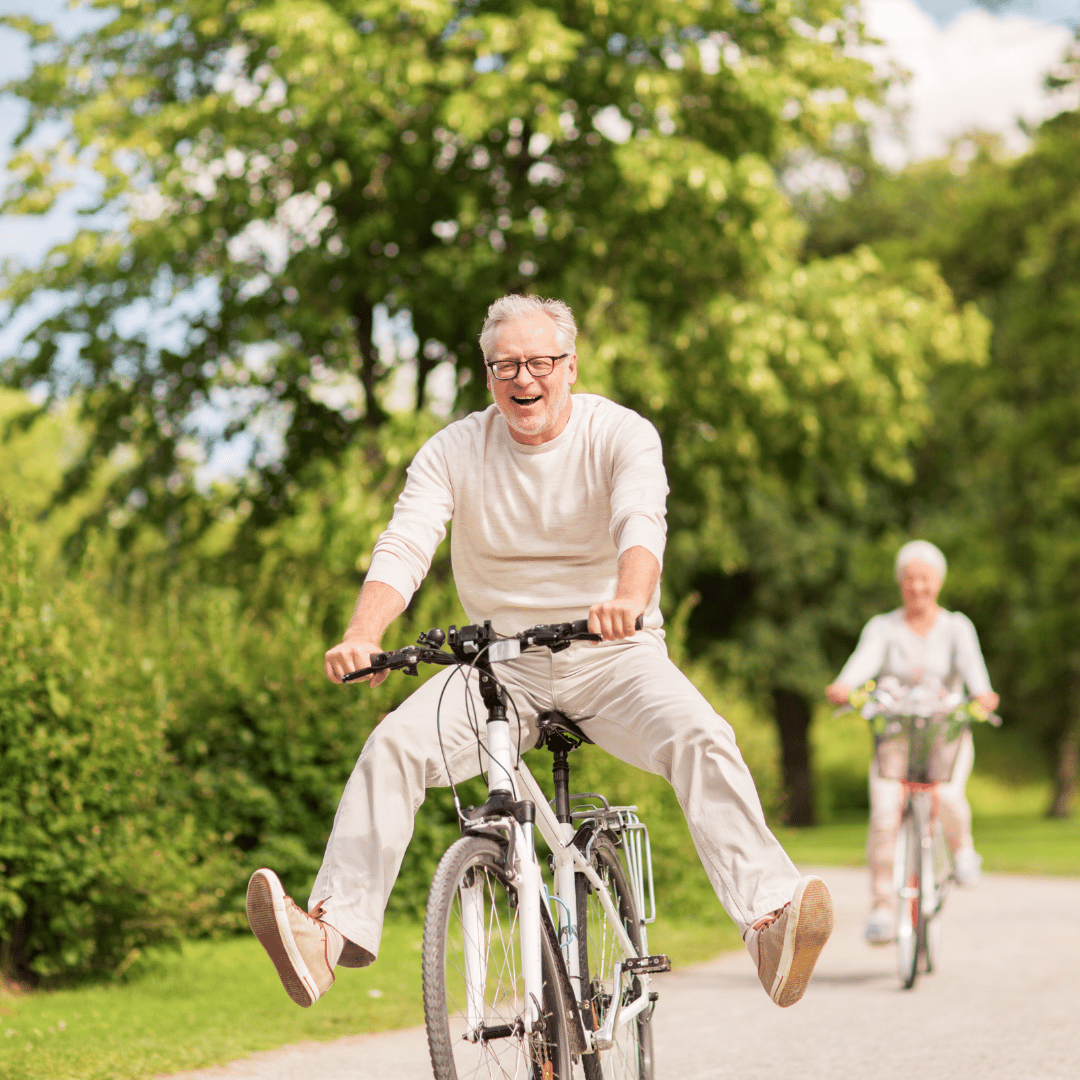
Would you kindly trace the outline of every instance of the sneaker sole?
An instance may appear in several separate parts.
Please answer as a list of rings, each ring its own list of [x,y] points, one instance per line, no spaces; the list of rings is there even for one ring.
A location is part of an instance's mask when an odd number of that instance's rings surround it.
[[[821,951],[832,933],[834,921],[832,899],[827,887],[820,878],[809,877],[797,888],[790,906],[781,956],[770,996],[779,1007],[787,1007],[797,1002],[803,996]]]
[[[314,980],[299,953],[286,914],[283,888],[275,874],[258,869],[249,880],[246,899],[246,912],[251,929],[270,957],[287,994],[297,1004],[303,1007],[310,1007],[320,995]]]

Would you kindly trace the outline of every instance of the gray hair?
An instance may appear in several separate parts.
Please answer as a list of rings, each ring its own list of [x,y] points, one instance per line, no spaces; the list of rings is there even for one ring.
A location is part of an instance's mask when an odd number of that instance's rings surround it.
[[[947,562],[945,556],[937,546],[925,540],[915,540],[904,545],[897,554],[895,565],[896,576],[899,581],[904,568],[913,561],[917,560],[922,561],[936,570],[941,580],[944,581],[947,569]]]
[[[502,297],[490,305],[479,338],[480,346],[485,360],[489,359],[501,329],[505,324],[519,321],[541,312],[547,315],[554,324],[559,348],[566,352],[573,352],[577,333],[577,327],[570,307],[562,300],[510,294]]]

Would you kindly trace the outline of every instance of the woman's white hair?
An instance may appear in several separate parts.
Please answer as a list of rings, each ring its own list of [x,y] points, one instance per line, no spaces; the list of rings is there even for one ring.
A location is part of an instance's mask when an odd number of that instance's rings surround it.
[[[946,575],[947,563],[945,556],[937,546],[925,540],[916,540],[903,545],[896,556],[895,567],[896,578],[899,582],[903,569],[913,561],[918,560],[923,562],[932,567],[938,574],[939,578],[943,581]]]
[[[572,352],[576,341],[577,327],[570,307],[562,300],[510,294],[500,298],[490,305],[479,338],[480,345],[485,361],[489,359],[494,349],[499,332],[504,324],[520,321],[542,311],[554,322],[559,349],[565,352]]]

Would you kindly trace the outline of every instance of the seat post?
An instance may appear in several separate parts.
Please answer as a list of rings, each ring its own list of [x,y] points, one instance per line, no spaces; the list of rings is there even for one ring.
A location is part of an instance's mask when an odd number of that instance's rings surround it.
[[[553,752],[553,760],[552,771],[555,794],[555,812],[557,820],[561,823],[568,824],[572,823],[569,804],[569,750],[573,748],[562,736],[555,736],[549,740],[549,745]]]

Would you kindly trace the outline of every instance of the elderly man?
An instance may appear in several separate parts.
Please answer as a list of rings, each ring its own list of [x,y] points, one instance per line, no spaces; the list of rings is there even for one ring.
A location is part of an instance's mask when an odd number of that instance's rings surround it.
[[[494,405],[450,425],[428,441],[415,456],[391,521],[379,540],[344,640],[325,654],[325,672],[334,681],[368,664],[389,625],[404,611],[452,520],[451,558],[458,594],[470,621],[491,619],[497,632],[511,634],[532,625],[587,618],[602,642],[579,642],[557,655],[531,653],[501,666],[500,676],[520,711],[522,746],[534,745],[537,714],[555,708],[578,720],[593,742],[627,763],[664,776],[675,788],[701,859],[720,901],[740,928],[766,991],[782,1007],[800,999],[832,926],[832,899],[819,877],[801,877],[765,823],[757,793],[730,728],[665,654],[659,602],[667,488],[659,436],[644,418],[599,396],[570,393],[577,377],[576,328],[569,307],[560,301],[509,295],[491,305],[480,338]],[[247,910],[252,928],[267,950],[290,997],[304,1007],[312,1004],[332,985],[335,965],[364,966],[377,956],[385,906],[427,787],[465,780],[479,771],[474,735],[466,710],[465,689],[451,688],[442,699],[438,734],[435,721],[438,700],[454,669],[443,669],[379,724],[368,740],[343,794],[307,913],[293,903],[271,870],[257,870],[249,883]]]

